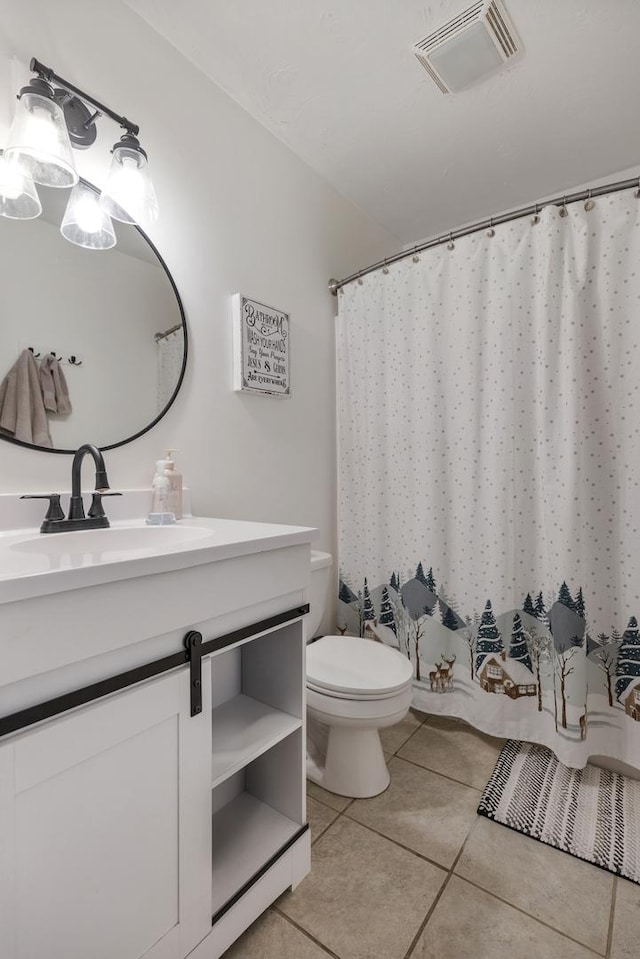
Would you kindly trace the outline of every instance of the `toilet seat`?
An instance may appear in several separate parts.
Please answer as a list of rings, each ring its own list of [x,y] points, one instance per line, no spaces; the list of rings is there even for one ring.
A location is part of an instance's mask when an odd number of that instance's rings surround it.
[[[394,697],[413,681],[413,669],[412,664],[395,650],[373,641],[352,636],[326,636],[307,646],[307,689],[332,698],[356,701],[381,700]]]

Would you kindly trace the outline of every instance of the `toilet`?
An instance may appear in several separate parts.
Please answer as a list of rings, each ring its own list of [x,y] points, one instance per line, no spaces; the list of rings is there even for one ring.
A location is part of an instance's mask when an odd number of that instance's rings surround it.
[[[307,699],[307,777],[332,793],[354,798],[369,798],[386,790],[390,779],[380,739],[379,729],[401,722],[412,703],[413,669],[411,663],[397,651],[381,643],[351,636],[325,636],[313,641],[320,624],[325,605],[331,565],[331,554],[311,551],[310,611],[305,621],[305,637],[307,641],[306,677]]]

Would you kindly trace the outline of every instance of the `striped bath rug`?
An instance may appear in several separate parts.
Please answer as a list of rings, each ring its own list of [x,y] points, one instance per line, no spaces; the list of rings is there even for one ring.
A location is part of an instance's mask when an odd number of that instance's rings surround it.
[[[504,747],[477,809],[479,814],[547,844],[640,884],[640,782],[590,765],[581,770],[564,767],[549,749],[536,745],[510,740]]]

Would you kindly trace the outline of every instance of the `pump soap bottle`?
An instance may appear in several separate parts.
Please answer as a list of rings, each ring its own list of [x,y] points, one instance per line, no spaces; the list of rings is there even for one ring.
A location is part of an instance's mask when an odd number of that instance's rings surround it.
[[[166,449],[165,470],[165,474],[169,481],[169,486],[168,509],[174,513],[176,520],[182,519],[183,515],[182,501],[183,497],[183,478],[181,473],[175,470],[175,464],[172,458],[172,453],[176,452],[176,449]]]
[[[175,515],[171,510],[169,502],[170,490],[170,482],[165,470],[165,460],[160,460],[156,462],[156,472],[152,482],[152,497],[151,508],[146,520],[147,525],[170,525],[175,523]]]

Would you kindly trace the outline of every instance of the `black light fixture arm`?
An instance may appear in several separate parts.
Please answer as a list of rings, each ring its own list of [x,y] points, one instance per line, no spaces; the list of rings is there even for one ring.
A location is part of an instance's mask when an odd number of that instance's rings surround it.
[[[109,117],[132,136],[137,137],[139,133],[139,126],[133,123],[125,117],[117,114],[108,107],[85,92],[58,75],[50,68],[44,65],[34,57],[30,62],[30,69],[50,84],[54,83],[93,106],[99,113]]]

